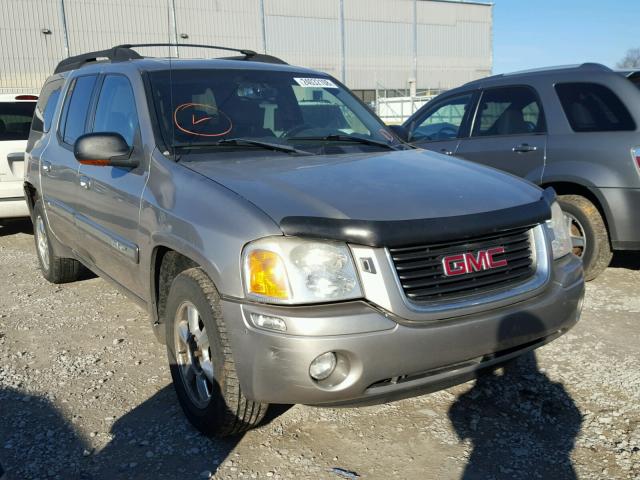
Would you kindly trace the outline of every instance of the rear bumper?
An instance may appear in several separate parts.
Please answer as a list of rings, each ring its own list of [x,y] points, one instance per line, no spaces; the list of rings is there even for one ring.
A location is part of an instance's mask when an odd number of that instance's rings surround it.
[[[27,204],[24,197],[23,183],[22,181],[12,182],[0,182],[0,218],[8,218],[25,217],[29,216],[29,212]]]
[[[241,387],[248,398],[269,403],[300,403],[320,405],[342,405],[383,402],[448,387],[474,377],[478,370],[498,364],[542,345],[566,332],[578,321],[584,292],[581,262],[572,255],[554,263],[551,281],[541,294],[519,303],[471,315],[412,326],[398,324],[382,312],[364,302],[321,307],[278,308],[224,301],[223,306]],[[334,385],[314,381],[308,374],[310,362],[319,355],[329,351],[337,352],[347,373],[342,381]],[[250,319],[250,312],[280,316],[295,334],[279,334],[255,328]]]
[[[607,216],[611,235],[612,247],[616,250],[640,250],[640,223],[638,220],[638,211],[640,211],[640,189],[626,188],[601,188],[600,190],[605,200],[609,212]]]

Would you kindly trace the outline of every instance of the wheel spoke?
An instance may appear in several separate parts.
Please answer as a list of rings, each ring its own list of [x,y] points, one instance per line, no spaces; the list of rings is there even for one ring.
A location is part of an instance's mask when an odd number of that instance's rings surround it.
[[[204,352],[208,350],[209,346],[209,341],[208,336],[206,332],[206,329],[203,328],[201,331],[195,332],[195,339],[199,349]]]
[[[585,241],[584,237],[578,236],[571,236],[571,240],[573,248],[574,247],[581,247],[581,248],[585,246]]]
[[[202,374],[196,376],[196,387],[201,400],[208,401],[211,395],[210,388],[207,382],[207,378]]]
[[[206,359],[206,360],[201,361],[200,365],[206,378],[212,383],[214,382],[214,370],[213,365],[210,359]]]
[[[192,305],[189,305],[186,307],[187,311],[187,318],[189,329],[194,335],[200,331],[199,320],[199,314],[196,308]]]
[[[181,323],[178,329],[178,333],[177,337],[180,342],[182,347],[181,352],[183,353],[188,350],[188,341],[190,336],[188,327],[186,323]]]

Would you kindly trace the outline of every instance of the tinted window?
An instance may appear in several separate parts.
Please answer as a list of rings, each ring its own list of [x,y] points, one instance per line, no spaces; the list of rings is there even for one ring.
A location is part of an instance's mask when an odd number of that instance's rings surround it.
[[[577,132],[610,131],[616,131],[635,130],[636,126],[630,114],[625,106],[615,94],[605,86],[592,83],[576,83],[557,84],[555,88],[565,113],[572,129]]]
[[[106,77],[103,83],[97,105],[93,131],[96,132],[113,132],[120,133],[129,145],[133,145],[134,136],[138,128],[138,117],[135,104],[135,97],[130,82],[126,77],[118,75],[111,75]]]
[[[27,140],[36,102],[4,102],[0,104],[0,141],[9,140]]]
[[[60,127],[64,143],[72,145],[78,137],[85,133],[85,127],[88,110],[92,92],[96,81],[96,76],[86,76],[78,77],[70,87],[70,91],[67,96],[62,116],[63,122]]]
[[[425,117],[419,120],[417,125],[413,130],[411,134],[411,140],[425,140],[432,141],[453,139],[457,137],[466,112],[471,102],[472,94],[466,94],[445,101],[429,110]]]
[[[497,88],[484,91],[479,106],[474,126],[473,136],[485,136],[506,135],[540,133],[545,131],[545,125],[540,105],[533,90],[527,87],[509,87],[505,88]]]
[[[49,131],[55,110],[64,81],[63,79],[58,79],[46,83],[41,92],[35,110],[31,129],[41,133]]]

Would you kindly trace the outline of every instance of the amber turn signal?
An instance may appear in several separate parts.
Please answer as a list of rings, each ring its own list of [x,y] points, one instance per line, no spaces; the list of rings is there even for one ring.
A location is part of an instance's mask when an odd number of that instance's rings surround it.
[[[284,264],[279,255],[273,252],[265,250],[254,250],[248,255],[247,262],[247,270],[248,288],[249,292],[258,295],[275,299],[286,300],[290,298],[288,284]]]

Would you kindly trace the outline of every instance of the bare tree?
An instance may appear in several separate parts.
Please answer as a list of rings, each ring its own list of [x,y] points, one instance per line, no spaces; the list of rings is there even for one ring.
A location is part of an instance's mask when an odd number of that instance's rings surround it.
[[[630,48],[626,53],[624,57],[621,61],[617,63],[617,68],[640,68],[640,48]]]

